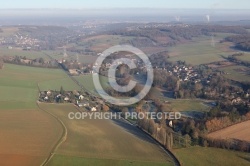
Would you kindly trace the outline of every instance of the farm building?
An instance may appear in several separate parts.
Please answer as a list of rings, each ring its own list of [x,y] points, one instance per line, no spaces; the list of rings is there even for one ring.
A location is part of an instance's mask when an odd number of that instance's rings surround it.
[[[82,103],[77,102],[77,105],[80,107],[88,107],[89,105],[89,103],[87,102],[80,102]]]
[[[84,98],[83,94],[82,96],[81,94],[79,97],[79,100],[83,100]]]
[[[91,110],[92,112],[96,112],[97,110],[97,108],[96,107],[92,107]]]

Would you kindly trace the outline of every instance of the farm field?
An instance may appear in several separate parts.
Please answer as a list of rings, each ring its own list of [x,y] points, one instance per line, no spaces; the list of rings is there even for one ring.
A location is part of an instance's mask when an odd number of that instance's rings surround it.
[[[231,79],[237,81],[250,81],[250,75],[249,77],[250,69],[244,66],[229,66],[227,67],[220,68],[220,70],[225,72],[224,76],[229,79]]]
[[[167,155],[146,136],[136,128],[122,121],[114,120],[97,120],[88,118],[77,120],[70,120],[68,117],[68,113],[73,112],[77,112],[76,108],[72,105],[68,104],[58,105],[44,104],[40,104],[41,108],[50,112],[62,120],[67,129],[67,140],[59,147],[55,153],[56,154],[48,164],[49,165],[61,165],[70,161],[76,162],[70,164],[72,165],[83,164],[89,162],[93,163],[98,166],[101,165],[112,165],[114,164],[120,166],[133,164],[132,165],[155,165],[173,165]]]
[[[248,120],[248,121],[237,124],[231,126],[218,131],[213,132],[209,134],[208,133],[208,137],[210,137],[216,139],[237,139],[241,140],[248,141],[250,142],[250,134],[249,130],[250,124],[250,120]]]
[[[60,69],[49,69],[33,67],[21,66],[20,65],[4,64],[4,68],[0,72],[0,88],[1,92],[0,97],[1,108],[6,109],[15,109],[36,108],[35,104],[38,97],[38,84],[41,90],[59,90],[62,85],[65,90],[74,90],[80,88]],[[18,104],[13,104],[16,102]]]
[[[238,56],[237,59],[244,61],[250,62],[250,52],[244,52],[244,55],[242,56]]]
[[[184,111],[197,111],[201,112],[208,111],[209,107],[207,105],[203,104],[203,102],[199,100],[183,100],[179,99],[181,100],[171,100],[170,103],[170,107],[171,107],[173,111],[183,112]]]
[[[38,165],[42,163],[49,154],[54,145],[58,140],[62,132],[62,128],[58,122],[46,113],[39,110],[36,105],[36,101],[38,96],[38,89],[37,85],[40,81],[66,77],[67,75],[58,69],[47,69],[30,67],[8,64],[4,64],[4,69],[0,70],[0,112],[0,128],[2,137],[0,137],[0,144],[2,148],[0,150],[0,165]],[[64,80],[63,85],[68,80]],[[58,82],[54,84],[59,86]]]
[[[57,90],[59,91],[61,86],[62,86],[64,90],[80,90],[80,87],[64,73],[65,74],[62,78],[54,79],[46,81],[42,81],[38,83],[40,90],[45,90],[43,91],[50,90]]]
[[[29,67],[9,64],[4,64],[4,68],[0,70],[0,129],[1,133],[0,142],[0,165],[4,165],[8,166],[19,165],[29,166],[40,165],[49,155],[51,150],[59,139],[62,134],[62,126],[52,117],[48,114],[42,111],[37,107],[36,102],[38,95],[38,83],[43,80],[47,81],[55,79],[65,78],[67,75],[62,71],[58,69],[49,69]],[[58,83],[54,85],[61,85]]]
[[[81,63],[88,64],[94,63],[98,57],[97,55],[94,56],[90,55],[86,55],[73,52],[69,51],[66,50],[67,57],[64,56],[64,51],[63,49],[59,49],[54,51],[49,51],[47,50],[42,52],[49,55],[53,58],[57,60],[59,60],[63,59],[75,61],[76,60]],[[77,58],[78,56],[78,59]]]
[[[2,27],[0,28],[4,31],[1,33],[0,31],[0,37],[7,37],[12,35],[19,31],[19,28],[17,27]]]
[[[26,56],[24,57],[32,59],[39,58],[44,58],[45,60],[49,60],[49,59],[43,52],[39,51],[34,51],[30,50],[30,51],[23,50],[20,48],[15,48],[15,47],[11,49],[9,49],[6,47],[0,47],[0,56]]]
[[[88,38],[87,38],[83,40],[81,45],[86,46],[88,46],[93,50],[97,52],[102,52],[112,46],[122,44],[120,43],[125,43],[129,40],[133,39],[134,37],[127,36],[113,35],[98,35],[100,36],[96,36]]]
[[[62,128],[58,122],[46,113],[41,111],[37,109],[9,110],[5,110],[0,107],[0,129],[1,133],[0,142],[0,165],[9,166],[17,165],[24,166],[29,166],[40,165],[47,157],[50,153],[50,149],[51,150],[58,140],[62,132]]]
[[[209,37],[202,37],[194,39],[194,41],[186,43],[186,44],[177,45],[176,47],[171,47],[170,50],[169,55],[170,53],[170,58],[169,60],[174,62],[180,60],[184,61],[188,64],[196,65],[209,63],[224,60],[223,57],[224,56],[228,57],[227,56],[232,54],[237,51],[230,49],[231,43],[219,43],[219,41],[224,38],[223,37],[228,35],[225,35],[221,34],[213,38]]]
[[[62,164],[66,166],[67,165],[76,166],[83,165],[90,166],[94,165],[101,166],[109,166],[113,165],[118,166],[165,166],[168,164],[160,162],[159,163],[155,162],[140,161],[126,160],[122,160],[106,159],[88,158],[77,157],[60,155],[55,155],[54,157],[48,165],[49,166],[61,166]]]
[[[80,55],[78,56],[79,58],[79,62],[86,64],[92,64],[90,63],[94,64],[98,57],[98,56],[84,55]],[[75,54],[75,58],[76,60],[76,56]]]
[[[248,166],[250,163],[250,157],[249,153],[247,153],[232,151],[222,149],[212,148],[207,148],[201,147],[195,146],[197,147],[194,147],[179,149],[174,150],[174,152],[179,160],[180,160],[182,165],[185,166],[212,166],[210,165],[219,166],[233,166],[237,165],[244,166]]]
[[[98,95],[97,91],[96,90],[93,82],[93,78],[91,74],[89,75],[75,76],[74,79],[75,77],[77,81],[78,80],[84,87],[89,92],[93,94]],[[109,87],[108,80],[108,78],[103,76],[100,76],[100,81],[103,86],[104,89],[108,87]]]
[[[179,99],[172,99],[170,100],[166,100],[169,101],[162,106],[164,106],[163,109],[164,110],[167,112],[170,111],[179,112],[181,113],[183,117],[199,118],[203,118],[204,113],[209,111],[210,110],[210,106],[206,105],[203,101],[196,99],[185,100]]]

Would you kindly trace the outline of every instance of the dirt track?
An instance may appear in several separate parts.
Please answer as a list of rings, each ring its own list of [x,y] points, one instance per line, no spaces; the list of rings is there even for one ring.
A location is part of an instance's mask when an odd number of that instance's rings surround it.
[[[0,139],[0,165],[9,166],[15,166],[19,165],[28,166],[40,165],[48,155],[56,142],[62,133],[62,129],[60,125],[51,117],[45,113],[40,111],[34,110],[10,110],[6,111],[2,110],[0,112],[0,132],[1,130]]]

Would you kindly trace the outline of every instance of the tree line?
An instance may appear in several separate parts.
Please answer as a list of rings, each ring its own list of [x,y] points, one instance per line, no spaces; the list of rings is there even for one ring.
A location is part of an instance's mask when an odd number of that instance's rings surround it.
[[[0,58],[0,69],[3,69],[4,63],[2,58]]]
[[[178,25],[174,26],[173,26],[161,28],[149,27],[151,28],[142,28],[131,30],[121,29],[108,32],[108,34],[113,35],[133,36],[137,38],[130,43],[136,46],[140,46],[144,44],[148,46],[150,45],[153,46],[173,46],[177,44],[181,43],[186,40],[191,40],[195,37],[198,37],[204,35],[208,36],[212,36],[214,32],[215,33],[227,33],[244,34],[248,33],[244,27],[238,26],[231,26],[209,25],[190,25],[186,26],[182,25],[176,26]],[[146,37],[146,39],[144,38],[139,40],[138,37]]]
[[[248,33],[242,35],[238,35],[230,36],[225,38],[225,41],[233,42],[235,44],[235,48],[241,50],[246,51],[250,51],[250,34],[246,34]]]

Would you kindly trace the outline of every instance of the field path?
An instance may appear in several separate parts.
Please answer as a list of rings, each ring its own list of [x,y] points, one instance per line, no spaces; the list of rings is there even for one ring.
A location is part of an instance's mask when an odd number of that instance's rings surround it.
[[[55,152],[58,148],[67,138],[67,129],[65,125],[58,117],[47,111],[41,108],[37,102],[37,104],[38,108],[43,111],[47,113],[57,120],[61,125],[63,127],[63,131],[62,135],[55,145],[54,146],[51,151],[49,156],[47,158],[41,165],[42,166],[48,165],[46,164],[51,160],[55,153]]]
[[[181,165],[179,161],[171,151],[162,146],[159,142],[154,139],[149,135],[145,132],[139,128],[138,127],[137,125],[132,124],[124,119],[120,121],[122,121],[132,126],[137,133],[144,135],[147,139],[151,140],[154,144],[164,151],[165,155],[166,153],[172,161],[175,166],[179,166]],[[60,122],[60,123],[63,127],[63,133],[61,138],[55,146],[51,151],[50,155],[44,162],[41,166],[45,166],[51,159],[54,155],[54,153],[61,144],[66,140],[67,136],[67,129],[65,125],[62,121],[62,120],[58,118],[58,117],[47,111],[43,109],[37,104],[40,109],[46,112],[52,116],[58,121]],[[86,88],[74,78],[66,71],[61,67],[61,68],[76,84],[83,90],[87,92],[89,92]],[[54,60],[49,54],[43,53],[51,59]],[[80,110],[76,107],[77,110],[81,112],[83,112]],[[58,65],[59,66],[60,66],[59,62]],[[93,93],[92,95],[94,96]]]

